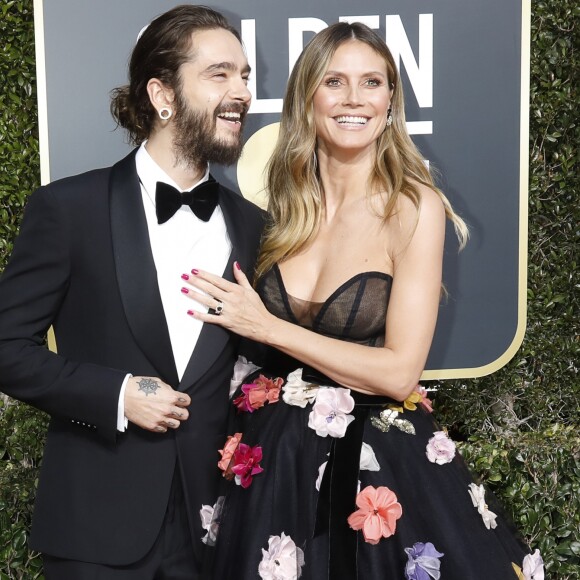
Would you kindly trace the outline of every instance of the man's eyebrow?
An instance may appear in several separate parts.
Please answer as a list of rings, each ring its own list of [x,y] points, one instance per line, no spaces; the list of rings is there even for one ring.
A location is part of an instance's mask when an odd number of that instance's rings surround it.
[[[225,61],[213,64],[207,67],[205,70],[206,73],[210,73],[219,70],[225,70],[235,72],[238,68],[233,62],[229,61]],[[242,68],[242,73],[251,73],[251,68],[248,64]]]

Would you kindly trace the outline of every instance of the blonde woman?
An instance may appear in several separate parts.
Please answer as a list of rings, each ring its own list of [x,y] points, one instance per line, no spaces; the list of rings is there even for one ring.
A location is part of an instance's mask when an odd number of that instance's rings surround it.
[[[221,326],[268,347],[262,366],[245,379],[231,401],[238,423],[221,452],[220,469],[233,481],[220,514],[221,501],[201,513],[212,544],[219,522],[215,579],[401,579],[516,579],[526,553],[485,501],[484,491],[471,480],[450,439],[433,422],[425,393],[417,388],[434,333],[442,284],[442,260],[446,217],[452,220],[462,244],[467,236],[466,227],[433,182],[425,164],[406,132],[402,89],[393,58],[383,41],[365,25],[338,23],[317,34],[300,57],[289,80],[278,142],[267,172],[271,221],[264,236],[255,292],[242,272],[235,268],[236,285],[194,268],[185,289],[197,302],[219,314],[207,314],[193,304],[190,316]]]

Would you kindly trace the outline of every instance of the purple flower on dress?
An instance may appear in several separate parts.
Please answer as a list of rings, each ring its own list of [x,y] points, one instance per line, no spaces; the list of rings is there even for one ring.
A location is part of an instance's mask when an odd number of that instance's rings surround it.
[[[408,560],[405,570],[405,576],[406,580],[428,580],[432,578],[435,580],[439,580],[441,576],[440,569],[440,559],[444,554],[437,551],[431,542],[424,543],[418,542],[411,548],[405,548],[405,551],[408,556]]]

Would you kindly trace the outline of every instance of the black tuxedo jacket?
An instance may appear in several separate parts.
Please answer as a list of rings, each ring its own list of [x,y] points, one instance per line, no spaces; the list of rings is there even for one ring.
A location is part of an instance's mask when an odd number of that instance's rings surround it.
[[[202,550],[199,510],[202,504],[213,505],[219,476],[217,451],[224,443],[229,384],[239,339],[218,326],[205,324],[182,380],[178,380],[156,277],[133,152],[114,166],[58,181],[39,189],[30,198],[11,259],[0,282],[0,390],[51,414],[41,472],[31,536],[31,548],[59,557],[115,565],[131,564],[148,553],[161,528],[176,464],[182,476],[196,550]],[[178,430],[162,434],[150,433],[131,424],[125,434],[116,431],[117,406],[120,388],[126,374],[155,376],[191,396],[190,417]],[[223,276],[233,280],[232,264],[236,259],[247,273],[253,271],[264,219],[263,211],[233,192],[221,186],[219,197],[233,249]],[[48,326],[54,325],[58,355],[42,346]]]

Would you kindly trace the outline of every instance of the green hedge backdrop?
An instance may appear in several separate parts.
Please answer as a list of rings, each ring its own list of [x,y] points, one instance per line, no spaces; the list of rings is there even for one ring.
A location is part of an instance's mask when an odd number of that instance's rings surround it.
[[[532,1],[530,145],[530,220],[528,306],[528,326],[524,343],[515,357],[504,369],[481,379],[439,382],[435,403],[438,419],[460,443],[461,451],[477,475],[496,493],[532,548],[540,548],[546,563],[546,578],[553,580],[580,579],[580,388],[577,369],[580,360],[578,275],[580,206],[578,198],[578,27],[580,8],[576,0],[552,0],[548,2]],[[0,9],[0,271],[10,253],[27,196],[39,185],[38,133],[35,84],[33,0],[1,0]],[[0,395],[0,580],[42,578],[41,558],[27,549],[27,538],[47,418],[41,413]],[[491,82],[491,90],[502,90]]]

